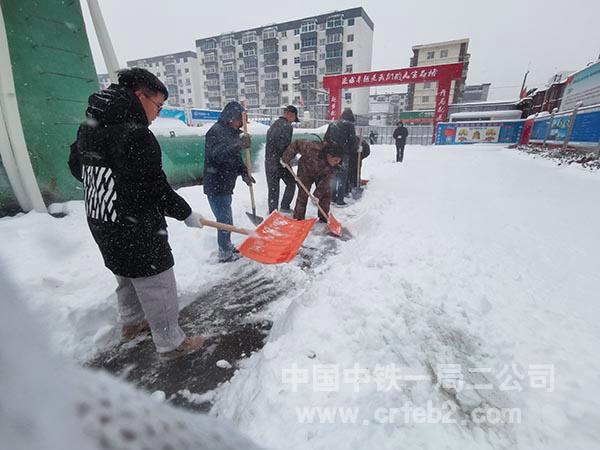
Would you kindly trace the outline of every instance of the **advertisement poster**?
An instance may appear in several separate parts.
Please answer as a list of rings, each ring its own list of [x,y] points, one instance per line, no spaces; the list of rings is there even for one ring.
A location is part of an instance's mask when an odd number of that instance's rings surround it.
[[[186,113],[184,109],[168,108],[163,108],[160,112],[160,117],[165,118],[172,118],[180,120],[184,123],[186,123]]]
[[[475,143],[482,142],[493,143],[498,142],[500,133],[500,126],[458,126],[456,134],[456,143]]]
[[[564,111],[573,109],[577,103],[581,102],[583,107],[596,104],[600,104],[600,61],[599,61],[571,75],[567,83],[560,106],[560,111]]]
[[[569,128],[572,117],[573,116],[569,114],[568,116],[556,117],[552,120],[550,131],[548,136],[548,140],[553,141],[562,141],[566,138]]]

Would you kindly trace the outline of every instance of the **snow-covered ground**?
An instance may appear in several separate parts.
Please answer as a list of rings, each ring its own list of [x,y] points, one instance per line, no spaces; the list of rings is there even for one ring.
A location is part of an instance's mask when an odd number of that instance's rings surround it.
[[[339,245],[338,250],[318,271],[306,273],[296,264],[262,268],[300,285],[269,309],[274,325],[265,347],[244,361],[233,379],[218,390],[213,414],[232,420],[239,429],[267,447],[292,449],[439,448],[522,448],[591,449],[600,447],[600,358],[600,306],[597,299],[600,282],[600,214],[597,207],[600,176],[575,167],[562,167],[501,146],[475,145],[439,147],[408,146],[404,164],[395,164],[392,146],[374,146],[362,174],[371,181],[360,202],[334,212],[356,237]],[[105,269],[87,228],[81,201],[67,204],[69,215],[61,220],[35,213],[0,219],[0,260],[30,307],[50,328],[54,349],[82,361],[115,338],[114,277]],[[176,262],[175,270],[183,301],[234,273],[236,265],[216,265],[214,231],[190,229],[169,219],[169,231]],[[240,183],[234,197],[235,222],[246,227],[250,202],[246,188]],[[197,211],[209,215],[208,203],[198,186],[179,190]],[[257,174],[258,212],[266,212],[265,180]],[[333,415],[320,418],[299,417],[301,412]]]

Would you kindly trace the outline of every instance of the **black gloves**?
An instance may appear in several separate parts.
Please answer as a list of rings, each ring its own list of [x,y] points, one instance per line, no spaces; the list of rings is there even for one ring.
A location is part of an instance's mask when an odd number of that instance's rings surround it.
[[[250,175],[246,172],[241,175],[242,176],[242,180],[249,186],[256,183],[256,181],[253,176]]]

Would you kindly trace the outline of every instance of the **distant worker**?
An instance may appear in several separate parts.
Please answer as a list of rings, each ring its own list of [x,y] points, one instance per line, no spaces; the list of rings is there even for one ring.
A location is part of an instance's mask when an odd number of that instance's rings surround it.
[[[374,132],[374,130],[371,130],[369,134],[369,141],[371,145],[373,145],[377,143],[377,133]]]
[[[402,162],[404,155],[404,149],[406,144],[406,140],[409,134],[407,128],[405,128],[402,121],[398,121],[398,125],[393,134],[393,138],[395,139],[396,149],[397,150],[396,155],[396,162]]]

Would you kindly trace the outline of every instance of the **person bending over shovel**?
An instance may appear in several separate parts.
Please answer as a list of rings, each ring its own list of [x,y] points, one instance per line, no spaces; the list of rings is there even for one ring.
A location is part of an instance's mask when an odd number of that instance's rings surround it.
[[[331,194],[331,183],[339,169],[345,150],[340,146],[331,143],[301,140],[296,140],[284,151],[281,162],[283,166],[288,165],[296,155],[301,154],[298,164],[298,179],[310,190],[313,182],[316,186],[314,196],[319,199],[319,204],[324,213],[328,213],[330,208]],[[304,220],[305,218],[308,196],[304,190],[300,190],[298,194],[293,217],[297,220]],[[319,212],[319,218],[321,222],[327,222],[327,218]]]

